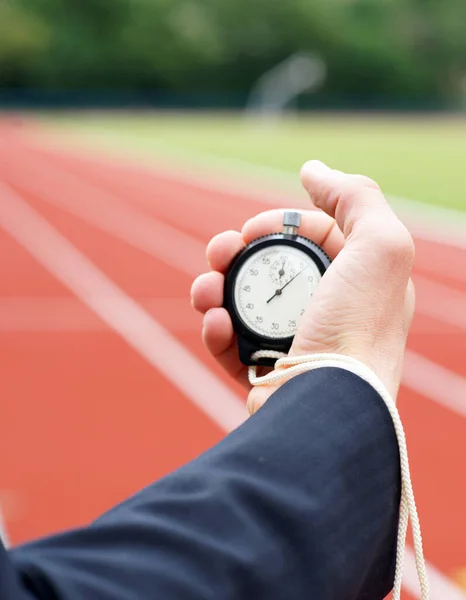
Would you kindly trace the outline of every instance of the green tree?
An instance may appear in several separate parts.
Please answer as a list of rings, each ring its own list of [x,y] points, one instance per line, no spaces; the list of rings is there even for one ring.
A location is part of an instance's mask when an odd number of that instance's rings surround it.
[[[247,0],[0,0],[0,85],[84,91],[127,90],[184,93],[213,93],[245,94],[264,71],[295,52],[305,50],[317,53],[327,62],[328,76],[323,92],[337,97],[347,95],[420,100],[425,97],[447,101],[457,99],[463,92],[466,69],[466,1],[456,0]]]

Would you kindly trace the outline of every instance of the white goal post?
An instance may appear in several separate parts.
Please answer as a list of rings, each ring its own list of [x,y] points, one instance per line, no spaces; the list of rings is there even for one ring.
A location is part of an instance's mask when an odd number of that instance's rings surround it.
[[[280,117],[285,110],[290,108],[291,104],[300,94],[318,89],[326,79],[326,66],[322,59],[311,53],[300,52],[290,56],[263,74],[256,82],[250,92],[245,109],[246,117],[264,117],[268,119]]]

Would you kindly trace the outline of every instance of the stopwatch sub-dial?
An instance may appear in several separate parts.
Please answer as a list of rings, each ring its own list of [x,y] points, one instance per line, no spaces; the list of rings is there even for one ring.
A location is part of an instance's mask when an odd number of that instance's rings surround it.
[[[277,257],[272,263],[270,269],[270,276],[273,282],[278,285],[285,283],[286,281],[295,276],[296,272],[295,266],[288,256],[284,254]]]

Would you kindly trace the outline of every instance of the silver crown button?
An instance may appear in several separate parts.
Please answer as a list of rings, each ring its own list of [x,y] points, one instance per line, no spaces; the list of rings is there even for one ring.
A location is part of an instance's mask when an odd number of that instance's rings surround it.
[[[283,218],[283,233],[290,235],[297,235],[297,231],[300,225],[301,221],[301,213],[292,211],[285,211]]]

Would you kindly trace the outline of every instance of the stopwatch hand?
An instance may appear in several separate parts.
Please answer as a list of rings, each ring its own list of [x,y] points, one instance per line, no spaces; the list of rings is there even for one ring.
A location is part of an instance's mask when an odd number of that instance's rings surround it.
[[[307,264],[303,269],[302,269],[280,288],[276,290],[275,294],[272,297],[267,300],[267,304],[268,303],[276,296],[281,295],[283,289],[288,285],[305,270],[308,266]]]
[[[279,276],[280,281],[282,277],[285,273],[284,269],[286,262],[286,260],[284,260],[281,268],[278,273],[279,275]]]

